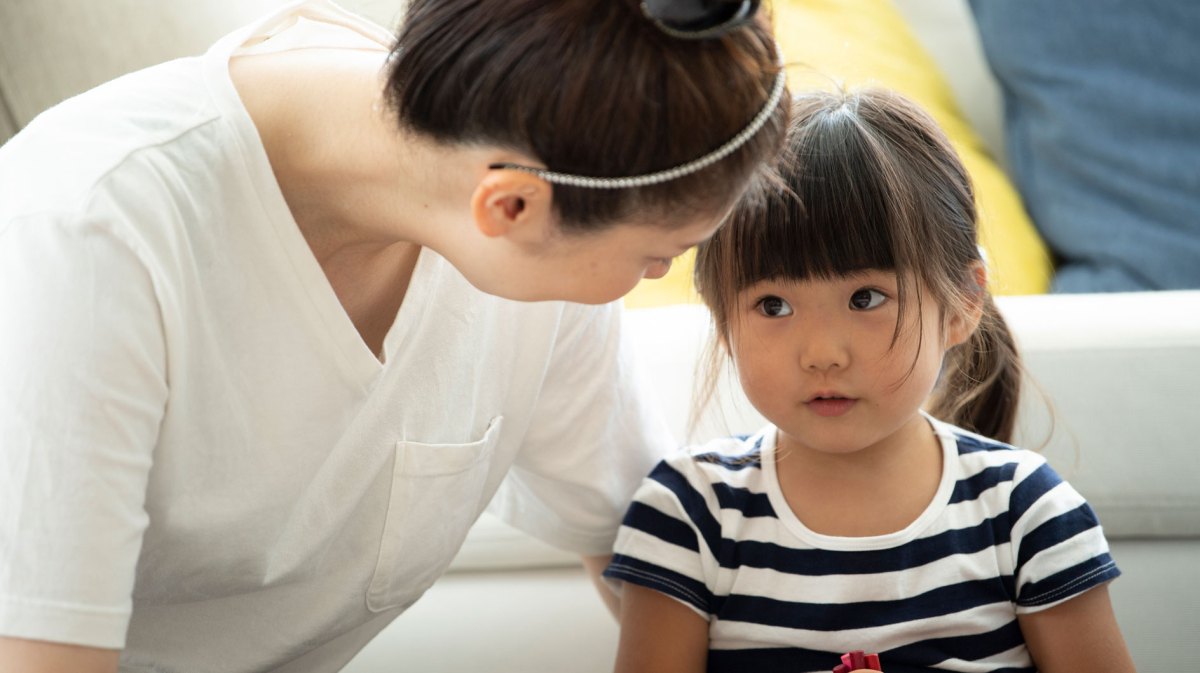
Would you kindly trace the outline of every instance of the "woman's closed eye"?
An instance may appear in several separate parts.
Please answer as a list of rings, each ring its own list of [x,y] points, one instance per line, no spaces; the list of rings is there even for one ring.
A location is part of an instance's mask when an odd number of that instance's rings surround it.
[[[888,296],[880,290],[872,288],[861,288],[853,293],[849,301],[849,307],[853,310],[860,311],[873,309],[879,307],[888,300]]]
[[[793,311],[792,307],[784,299],[770,294],[759,299],[755,305],[756,310],[761,314],[767,317],[784,317],[792,315]]]

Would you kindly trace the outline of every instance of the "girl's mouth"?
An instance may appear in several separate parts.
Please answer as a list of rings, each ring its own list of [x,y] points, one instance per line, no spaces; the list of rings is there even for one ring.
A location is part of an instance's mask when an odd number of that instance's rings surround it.
[[[840,416],[846,413],[857,403],[856,399],[833,395],[827,396],[819,395],[811,399],[805,403],[807,407],[819,416],[828,417],[835,417]]]

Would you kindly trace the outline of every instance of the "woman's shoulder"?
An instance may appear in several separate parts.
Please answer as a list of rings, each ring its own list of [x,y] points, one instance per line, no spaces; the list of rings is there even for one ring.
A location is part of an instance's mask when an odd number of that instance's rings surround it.
[[[220,115],[204,89],[200,59],[180,59],[126,75],[66,101],[42,113],[0,150],[0,211],[7,218],[48,210],[87,209],[99,190],[124,185],[143,202],[154,189],[154,178],[168,166],[178,166],[178,176],[188,175],[207,159],[203,156],[205,146],[219,152],[228,143],[212,139],[177,149],[179,142],[191,138],[189,132],[214,126],[210,123]],[[178,159],[167,158],[173,150],[178,150]]]

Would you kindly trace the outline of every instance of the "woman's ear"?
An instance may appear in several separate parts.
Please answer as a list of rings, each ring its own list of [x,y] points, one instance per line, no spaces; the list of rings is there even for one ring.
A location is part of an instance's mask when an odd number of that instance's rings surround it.
[[[531,174],[516,170],[497,169],[489,171],[476,187],[471,197],[471,210],[476,226],[485,236],[492,237],[504,236],[522,238],[541,232],[550,220],[552,201],[552,190],[550,184]]]
[[[955,311],[950,315],[945,332],[946,341],[945,348],[949,348],[966,342],[977,328],[981,319],[987,294],[987,268],[983,262],[977,262],[972,265],[970,273],[974,286],[969,296],[969,302],[963,311]]]

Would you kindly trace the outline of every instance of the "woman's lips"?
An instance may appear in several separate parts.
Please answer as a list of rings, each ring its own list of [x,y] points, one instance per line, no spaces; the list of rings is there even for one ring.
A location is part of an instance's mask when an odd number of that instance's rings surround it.
[[[846,413],[856,404],[857,400],[849,398],[838,397],[826,398],[819,397],[810,400],[804,404],[815,413],[824,417],[834,417],[842,415]]]

